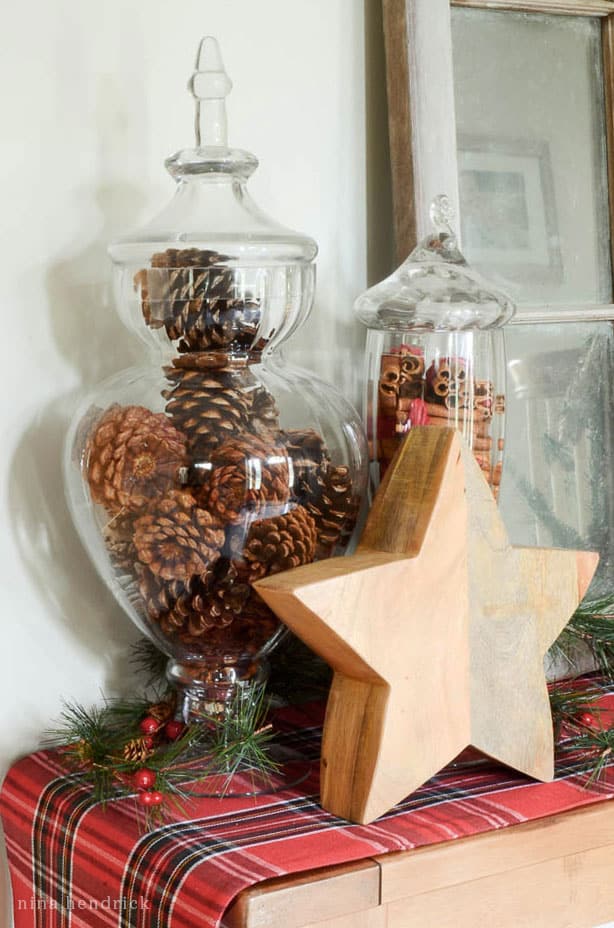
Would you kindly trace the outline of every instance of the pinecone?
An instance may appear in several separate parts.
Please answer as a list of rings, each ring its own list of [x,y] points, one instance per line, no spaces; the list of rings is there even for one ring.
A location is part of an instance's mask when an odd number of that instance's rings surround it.
[[[112,514],[124,509],[135,512],[143,508],[151,498],[157,497],[177,484],[179,470],[187,461],[187,449],[185,436],[177,430],[164,414],[152,412],[142,406],[121,406],[114,403],[97,421],[87,441],[85,453],[86,470],[91,494],[94,501],[103,505]]]
[[[163,325],[170,340],[180,339],[179,348],[180,352],[203,351],[229,347],[243,349],[251,347],[258,330],[261,314],[258,302],[237,293],[235,271],[221,264],[228,260],[227,256],[208,251],[171,249],[152,256],[152,270],[139,271],[134,282],[141,285],[142,308],[146,322],[154,328]]]
[[[183,631],[194,637],[199,637],[216,628],[225,628],[239,615],[251,594],[249,584],[238,577],[238,571],[227,562],[219,570],[216,565],[215,576],[207,583],[199,576],[194,576],[185,581],[164,581],[146,568],[141,569],[139,588],[149,618],[159,623],[164,633],[172,637]]]
[[[152,573],[149,569],[142,565],[138,565],[138,589],[148,617],[154,621],[161,623],[164,618],[170,631],[171,626],[176,630],[184,626],[186,616],[180,608],[175,608],[186,592],[186,584],[179,580],[165,581]]]
[[[321,435],[313,429],[305,429],[303,430],[289,430],[281,432],[281,438],[287,448],[288,453],[292,460],[294,476],[294,485],[299,496],[303,483],[310,480],[318,469],[324,465],[329,459],[328,451]]]
[[[274,398],[264,386],[258,386],[252,395],[248,417],[249,429],[264,438],[270,438],[272,434],[279,431],[279,412]]]
[[[164,252],[156,253],[151,258],[151,270],[146,268],[139,270],[134,277],[134,285],[141,288],[141,302],[143,315],[148,326],[158,329],[164,325],[164,312],[160,313],[159,307],[166,307],[170,296],[170,275],[166,269],[194,267],[204,268],[221,261],[227,260],[227,256],[221,255],[214,251],[194,249],[168,249]]]
[[[289,468],[286,448],[255,436],[247,435],[242,438],[230,440],[219,446],[211,455],[212,471],[198,499],[221,523],[232,523],[240,521],[247,511],[257,513],[265,504],[285,504],[289,498]]]
[[[192,634],[189,627],[179,633],[178,638],[184,645],[199,648],[205,647],[210,651],[215,650],[225,653],[239,652],[243,655],[248,654],[257,654],[271,638],[281,624],[275,615],[252,590],[240,615],[235,616],[231,624],[226,627],[219,625],[200,634],[195,626]]]
[[[151,572],[165,580],[185,581],[195,575],[207,576],[213,564],[219,557],[224,544],[225,536],[224,530],[209,512],[198,507],[193,496],[186,492],[173,491],[149,507],[149,511],[135,522],[134,544],[140,562],[148,567]]]
[[[249,578],[250,582],[275,573],[310,563],[314,559],[317,540],[316,524],[313,518],[304,507],[298,506],[286,514],[252,523],[243,552],[243,557],[249,565]]]
[[[126,762],[133,763],[141,763],[147,759],[153,753],[153,749],[149,747],[145,737],[138,737],[128,741],[124,747],[123,752],[123,757]]]
[[[134,517],[132,513],[117,515],[109,521],[102,531],[103,538],[112,564],[119,573],[132,575],[137,555],[134,543]]]
[[[166,411],[176,427],[187,435],[194,457],[206,460],[211,452],[227,439],[248,429],[248,415],[251,402],[249,394],[243,388],[241,378],[227,369],[206,371],[173,367],[164,370],[172,386],[162,394],[167,401]]]
[[[66,745],[64,749],[69,753],[80,766],[87,767],[93,763],[94,757],[94,749],[92,743],[82,738],[76,742]]]
[[[304,482],[301,501],[315,521],[317,534],[316,559],[328,558],[342,537],[347,537],[351,532],[357,517],[359,501],[353,493],[351,475],[347,466],[335,466],[326,462],[309,480]]]
[[[172,719],[175,713],[176,705],[176,698],[174,694],[171,698],[154,704],[148,707],[146,715],[153,718],[161,724],[163,724]]]
[[[227,261],[229,257],[212,250],[192,248],[182,249],[176,249],[170,248],[163,252],[159,252],[152,255],[151,262],[153,268],[204,267],[208,267],[217,263]]]

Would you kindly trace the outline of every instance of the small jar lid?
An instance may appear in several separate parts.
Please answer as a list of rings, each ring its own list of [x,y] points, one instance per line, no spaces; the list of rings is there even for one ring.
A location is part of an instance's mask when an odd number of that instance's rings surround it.
[[[317,255],[317,245],[312,238],[287,228],[270,218],[254,203],[246,189],[246,182],[259,164],[252,153],[228,147],[225,99],[232,89],[232,83],[225,70],[217,40],[210,35],[200,41],[195,68],[187,85],[195,101],[195,147],[180,150],[166,160],[166,167],[178,184],[174,197],[150,222],[134,231],[116,238],[109,246],[109,253],[115,264],[142,267],[148,264],[152,255],[183,248],[218,254],[220,262],[227,266],[264,266],[311,263]]]
[[[494,287],[476,271],[471,268],[460,251],[451,225],[452,211],[447,197],[441,194],[432,201],[430,215],[435,231],[422,240],[403,263],[387,278],[364,292],[356,301],[354,307],[357,317],[370,329],[397,331],[409,330],[418,332],[487,329],[502,326],[511,319],[516,308],[508,296]]]

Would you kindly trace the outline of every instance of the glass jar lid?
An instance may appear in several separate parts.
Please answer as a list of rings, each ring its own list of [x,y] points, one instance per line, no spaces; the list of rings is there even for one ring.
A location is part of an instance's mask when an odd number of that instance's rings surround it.
[[[459,249],[451,224],[453,214],[447,197],[441,194],[432,201],[430,216],[436,231],[422,240],[403,263],[387,278],[363,293],[355,302],[355,312],[359,319],[371,329],[389,330],[433,331],[487,329],[501,326],[511,319],[515,311],[515,306],[506,294],[496,289],[477,272],[470,267]]]
[[[224,68],[217,40],[209,35],[200,41],[195,69],[187,85],[195,101],[195,147],[178,151],[166,160],[166,167],[177,183],[175,195],[169,204],[149,222],[135,231],[116,238],[109,246],[109,253],[115,263],[136,266],[146,265],[154,253],[174,249],[207,249],[218,254],[226,266],[260,266],[312,262],[317,254],[317,245],[313,239],[285,227],[271,219],[254,203],[246,189],[246,182],[258,165],[258,160],[250,152],[229,148],[227,138],[226,97],[232,89],[232,83]]]

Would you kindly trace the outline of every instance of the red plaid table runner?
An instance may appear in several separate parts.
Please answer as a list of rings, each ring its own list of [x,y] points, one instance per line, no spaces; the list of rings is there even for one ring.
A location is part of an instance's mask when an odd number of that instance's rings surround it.
[[[327,813],[318,806],[317,761],[322,720],[312,713],[296,715],[287,738],[315,760],[308,778],[298,786],[276,794],[249,798],[197,799],[190,809],[190,820],[176,820],[147,834],[140,829],[132,799],[110,801],[104,810],[92,800],[76,774],[68,775],[57,752],[39,752],[19,761],[7,774],[0,799],[12,880],[15,928],[213,928],[222,924],[224,911],[241,889],[270,878],[460,838],[546,816],[611,798],[614,794],[614,766],[588,790],[577,757],[558,762],[556,781],[542,785],[489,762],[452,764],[384,817],[369,826],[352,825]],[[603,706],[614,710],[614,688],[603,687]]]

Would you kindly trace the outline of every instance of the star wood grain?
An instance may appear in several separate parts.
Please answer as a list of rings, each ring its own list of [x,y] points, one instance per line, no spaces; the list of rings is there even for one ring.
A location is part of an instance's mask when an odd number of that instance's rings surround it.
[[[553,735],[543,664],[544,654],[564,627],[585,592],[597,562],[597,555],[587,552],[512,547],[486,481],[468,449],[453,429],[413,428],[401,446],[377,494],[355,555],[304,566],[257,582],[254,587],[281,619],[335,670],[326,714],[321,759],[321,803],[329,812],[363,824],[377,818],[421,785],[469,745],[524,773],[545,781],[553,776]]]

